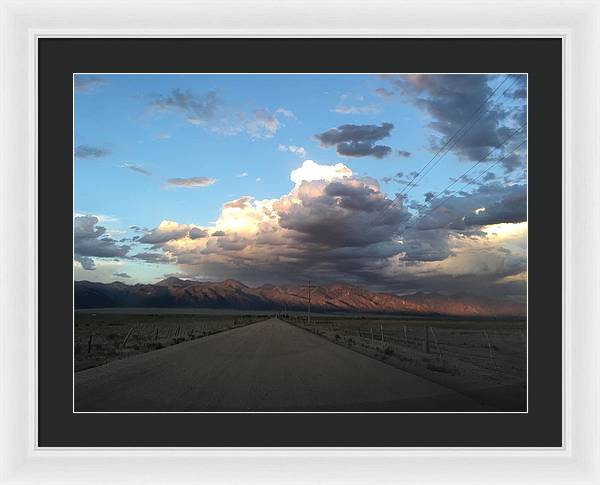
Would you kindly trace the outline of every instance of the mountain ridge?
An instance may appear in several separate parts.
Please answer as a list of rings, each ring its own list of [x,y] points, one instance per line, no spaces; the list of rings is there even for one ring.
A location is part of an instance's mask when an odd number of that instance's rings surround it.
[[[130,307],[201,308],[249,310],[305,311],[308,303],[306,287],[290,285],[279,286],[267,284],[254,288],[232,279],[216,282],[201,282],[169,277],[154,284],[142,284],[128,285],[122,282],[98,283],[84,280],[75,282],[75,308]],[[510,301],[464,296],[448,296],[435,293],[420,292],[409,295],[398,295],[390,293],[372,292],[364,288],[343,283],[333,283],[328,285],[314,286],[311,291],[311,309],[316,312],[337,312],[430,315],[445,315],[455,317],[523,317],[527,314],[525,305]]]

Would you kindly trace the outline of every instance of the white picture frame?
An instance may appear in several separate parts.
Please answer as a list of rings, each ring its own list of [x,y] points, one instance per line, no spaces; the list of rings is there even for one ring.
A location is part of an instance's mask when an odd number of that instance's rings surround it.
[[[261,484],[308,483],[373,483],[600,484],[600,359],[595,347],[600,341],[600,257],[600,191],[600,2],[596,0],[563,2],[549,0],[455,1],[415,0],[406,1],[312,0],[282,2],[275,0],[220,1],[68,0],[0,0],[0,220],[3,224],[0,255],[0,483],[254,483]],[[564,58],[563,201],[562,228],[563,252],[563,448],[167,448],[39,448],[36,444],[37,209],[36,92],[37,39],[41,37],[558,37],[563,39]],[[551,264],[560,264],[560,254]]]

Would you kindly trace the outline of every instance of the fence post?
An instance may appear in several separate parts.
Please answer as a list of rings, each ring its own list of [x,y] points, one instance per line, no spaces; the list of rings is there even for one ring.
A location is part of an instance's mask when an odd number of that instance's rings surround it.
[[[436,347],[438,351],[441,364],[444,365],[443,355],[435,332],[433,327],[431,327],[431,332],[434,338],[434,341],[436,345]]]
[[[382,324],[380,324],[381,340],[381,342],[384,342],[384,336]]]
[[[156,326],[155,330],[155,334],[154,339],[155,341],[158,340],[158,326]]]
[[[489,351],[491,361],[495,368],[497,368],[497,364],[495,360],[493,350],[489,336],[487,332],[487,330],[483,330],[483,332],[487,341],[487,343]]]
[[[88,341],[88,354],[91,353],[93,338],[93,334],[90,334]]]
[[[425,340],[424,345],[425,349],[425,353],[429,354],[430,353],[429,336],[429,328],[426,324],[425,326]]]
[[[371,326],[370,328],[370,335],[371,345],[373,345],[373,330]]]
[[[403,326],[405,341],[405,345],[408,347],[407,329],[407,328],[406,324],[405,326],[404,324]]]
[[[131,327],[122,343],[122,348],[126,348],[125,347],[129,338],[133,331],[133,327]]]

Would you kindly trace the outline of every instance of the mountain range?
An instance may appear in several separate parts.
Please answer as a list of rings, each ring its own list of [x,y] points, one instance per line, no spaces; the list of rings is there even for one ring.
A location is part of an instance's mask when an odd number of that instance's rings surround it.
[[[192,308],[233,309],[243,310],[307,311],[308,291],[306,286],[285,286],[264,285],[253,289],[236,280],[227,280],[220,282],[201,282],[170,277],[155,284],[142,284],[128,285],[120,282],[106,283],[76,281],[74,285],[75,308],[137,307]],[[515,302],[470,296],[448,296],[437,293],[417,293],[409,295],[399,295],[388,293],[372,292],[360,287],[339,283],[311,287],[311,309],[315,312],[339,312],[426,315],[443,315],[457,317],[525,317],[526,305]]]

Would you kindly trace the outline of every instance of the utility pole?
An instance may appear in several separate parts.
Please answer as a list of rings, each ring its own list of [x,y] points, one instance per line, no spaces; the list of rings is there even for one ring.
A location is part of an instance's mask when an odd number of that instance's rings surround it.
[[[310,280],[308,280],[308,325],[310,325],[311,321],[310,317],[311,307],[311,291]]]
[[[305,287],[301,287],[303,288],[307,288],[308,292],[307,303],[307,324],[310,325],[311,321],[311,287],[310,280],[308,280],[308,285]],[[303,298],[305,297],[300,297]]]

